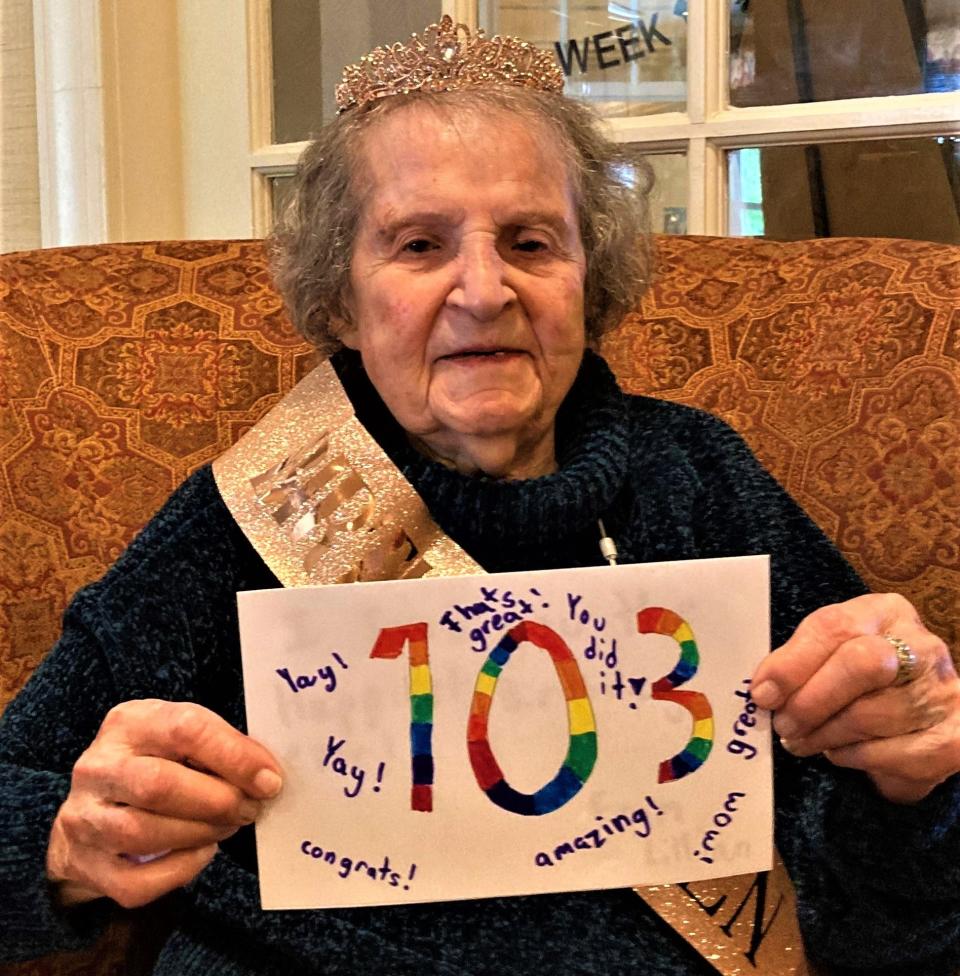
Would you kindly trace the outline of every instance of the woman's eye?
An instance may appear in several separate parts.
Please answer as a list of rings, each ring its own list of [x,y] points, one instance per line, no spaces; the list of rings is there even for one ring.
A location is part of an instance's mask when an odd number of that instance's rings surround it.
[[[516,242],[515,247],[519,250],[525,253],[535,253],[547,249],[547,243],[538,239],[523,239]]]
[[[406,242],[403,246],[403,250],[410,253],[419,254],[425,253],[437,246],[430,239],[418,238]]]

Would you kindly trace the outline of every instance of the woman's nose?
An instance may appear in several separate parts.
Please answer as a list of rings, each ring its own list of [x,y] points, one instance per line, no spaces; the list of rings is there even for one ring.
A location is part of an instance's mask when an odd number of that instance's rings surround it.
[[[458,260],[457,278],[448,296],[447,303],[470,313],[476,319],[485,321],[495,319],[517,296],[508,281],[509,265],[503,260],[494,243],[466,247]]]

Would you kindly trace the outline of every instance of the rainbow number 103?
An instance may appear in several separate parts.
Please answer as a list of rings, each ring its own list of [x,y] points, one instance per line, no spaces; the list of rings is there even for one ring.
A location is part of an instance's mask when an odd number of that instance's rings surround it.
[[[598,753],[597,729],[592,705],[578,664],[568,645],[552,628],[527,619],[510,629],[482,663],[474,688],[467,728],[468,754],[477,783],[491,801],[505,810],[524,816],[539,816],[558,810],[579,793],[593,771]],[[568,751],[553,779],[533,793],[521,793],[508,783],[489,743],[488,719],[498,679],[514,654],[527,644],[545,651],[550,657],[566,701],[568,728]],[[637,614],[637,631],[641,634],[658,634],[674,638],[681,652],[672,670],[652,684],[653,700],[671,701],[689,711],[692,721],[692,735],[681,752],[659,763],[658,783],[672,782],[698,770],[712,750],[714,734],[713,712],[708,698],[700,692],[676,690],[695,676],[699,666],[699,651],[690,625],[672,610],[660,607],[648,607]],[[412,777],[411,809],[428,812],[433,809],[434,765],[432,747],[433,715],[433,692],[429,661],[428,623],[420,622],[381,629],[370,653],[371,658],[398,658],[408,647],[411,712],[410,732]]]

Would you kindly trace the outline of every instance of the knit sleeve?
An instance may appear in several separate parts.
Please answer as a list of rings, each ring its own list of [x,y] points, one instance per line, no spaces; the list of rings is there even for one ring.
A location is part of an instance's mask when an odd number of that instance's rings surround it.
[[[270,585],[268,576],[231,521],[207,468],[183,484],[103,579],[80,592],[65,612],[62,637],[0,719],[0,958],[21,959],[91,943],[116,905],[104,898],[66,911],[56,904],[45,875],[46,850],[52,823],[69,790],[73,764],[94,739],[107,712],[118,703],[131,699],[200,700],[240,728],[243,712],[239,657],[236,645],[236,589]]]
[[[799,919],[809,955],[841,972],[948,976],[960,967],[960,777],[953,777],[917,805],[897,805],[883,799],[863,773],[837,768],[821,757],[800,760],[786,753],[775,739],[776,840],[797,889]],[[866,593],[864,585],[822,533],[762,467],[736,433],[714,418],[703,418],[702,456],[698,463],[702,485],[702,549],[704,554],[769,553],[771,557],[773,647],[785,641],[805,615],[818,607]]]
[[[46,851],[52,823],[69,790],[72,765],[96,734],[101,717],[109,707],[110,679],[92,639],[81,620],[82,612],[76,604],[67,615],[63,637],[0,719],[0,958],[11,960],[27,959],[58,950],[79,948],[95,940],[112,909],[105,899],[66,910],[57,905],[45,873]]]
[[[686,448],[698,473],[701,487],[696,506],[697,551],[704,556],[769,554],[771,558],[771,637],[774,648],[785,642],[802,619],[817,608],[867,593],[867,587],[817,526],[756,459],[741,437],[719,419],[698,412],[694,433],[688,432]]]

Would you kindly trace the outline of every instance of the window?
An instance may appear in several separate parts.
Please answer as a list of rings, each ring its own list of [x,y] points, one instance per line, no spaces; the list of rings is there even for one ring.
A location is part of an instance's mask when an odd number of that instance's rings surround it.
[[[567,79],[567,93],[590,100],[604,116],[614,138],[646,148],[659,180],[653,207],[655,232],[793,237],[855,233],[960,242],[960,5],[954,0],[652,0],[323,0],[317,5],[284,0],[249,0],[254,111],[255,230],[268,229],[285,182],[309,132],[302,108],[328,116],[332,75],[373,45],[402,37],[443,13],[491,32],[514,33],[554,51]],[[301,81],[291,81],[296,51],[312,50]],[[298,9],[313,25],[294,25]]]
[[[431,0],[293,0],[248,0],[248,30],[250,50],[251,124],[254,149],[251,160],[254,179],[254,231],[265,234],[283,207],[296,160],[317,127],[335,115],[334,89],[345,66],[356,61],[375,46],[404,39],[446,13],[466,19],[458,4]]]

